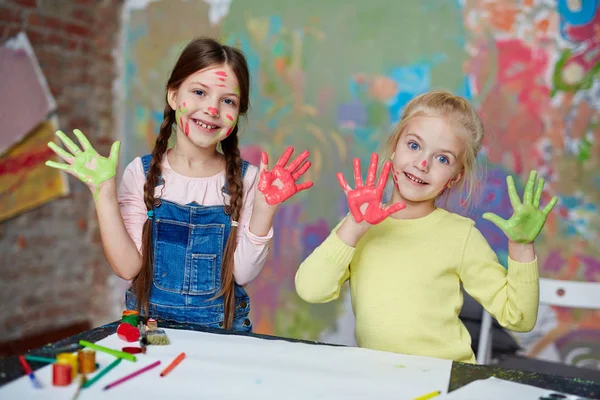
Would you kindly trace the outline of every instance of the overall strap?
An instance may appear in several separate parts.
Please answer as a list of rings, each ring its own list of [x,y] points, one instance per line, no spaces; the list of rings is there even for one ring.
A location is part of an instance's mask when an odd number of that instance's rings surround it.
[[[242,160],[242,168],[241,166],[242,174],[242,179],[244,178],[250,164],[248,161],[244,160]],[[228,185],[228,181],[226,180],[222,190],[223,193],[229,194],[228,189],[227,191]]]
[[[145,177],[146,175],[147,177],[152,159],[152,154],[147,154],[143,156],[141,158]],[[157,185],[155,186],[160,186],[163,182],[162,176],[160,176],[157,181]]]

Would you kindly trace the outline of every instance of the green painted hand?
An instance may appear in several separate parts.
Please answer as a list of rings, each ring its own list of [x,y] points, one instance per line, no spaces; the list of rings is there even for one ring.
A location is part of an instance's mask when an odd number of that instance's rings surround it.
[[[54,151],[61,158],[68,164],[47,161],[45,165],[62,170],[78,178],[90,187],[95,187],[97,193],[101,183],[115,177],[120,146],[120,142],[116,141],[111,148],[110,154],[108,158],[99,155],[91,145],[89,141],[79,129],[74,129],[74,133],[82,147],[83,151],[70,139],[61,131],[57,131],[56,134],[70,152],[64,150],[53,142],[48,143],[48,147]]]
[[[544,183],[544,179],[540,178],[534,194],[534,188],[536,184],[537,171],[531,171],[524,191],[523,204],[520,200],[512,176],[507,176],[507,185],[509,196],[514,212],[510,219],[506,220],[492,213],[483,213],[483,218],[490,221],[504,231],[508,238],[514,242],[523,243],[533,243],[540,232],[549,214],[557,202],[559,198],[553,197],[543,210],[539,209]]]

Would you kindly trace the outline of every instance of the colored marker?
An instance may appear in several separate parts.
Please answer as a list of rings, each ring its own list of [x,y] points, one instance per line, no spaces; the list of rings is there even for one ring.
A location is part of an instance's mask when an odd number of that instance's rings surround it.
[[[435,391],[430,393],[429,393],[416,398],[413,400],[425,400],[430,399],[437,396],[442,393],[439,391]]]
[[[120,358],[126,359],[135,362],[137,358],[133,355],[125,352],[112,349],[89,342],[84,340],[80,340],[79,343],[82,346],[87,347],[94,350],[103,352],[111,355],[115,357]]]
[[[182,352],[161,372],[160,376],[163,377],[165,376],[173,369],[184,359],[186,355],[185,352]]]
[[[24,355],[25,359],[30,361],[46,363],[55,363],[56,359],[54,358],[37,356],[33,355]],[[96,363],[96,368],[99,368],[99,363]]]
[[[135,377],[136,376],[141,374],[157,366],[161,363],[161,361],[157,361],[143,368],[128,375],[109,384],[103,388],[103,390],[107,390]]]
[[[83,384],[83,388],[87,388],[97,381],[101,378],[111,370],[117,366],[122,360],[121,358],[118,358],[115,360],[92,378]]]
[[[34,387],[34,388],[41,389],[42,387],[41,383],[37,380],[32,370],[29,365],[25,359],[22,355],[19,355],[19,360],[25,372],[29,377]]]

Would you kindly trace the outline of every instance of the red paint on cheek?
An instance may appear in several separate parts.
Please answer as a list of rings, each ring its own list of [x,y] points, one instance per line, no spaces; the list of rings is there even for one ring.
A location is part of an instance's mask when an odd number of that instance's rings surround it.
[[[214,73],[219,76],[227,77],[227,73],[223,71],[218,71]]]
[[[427,163],[426,160],[423,160],[421,164],[421,166],[422,168],[426,167]]]
[[[214,116],[218,114],[218,110],[216,108],[212,107],[208,107],[207,110],[210,114]]]
[[[227,114],[226,113],[226,118],[230,120],[231,121],[233,121],[233,117],[231,115]]]
[[[234,128],[232,127],[230,127],[226,134],[226,137],[228,137],[232,132]]]

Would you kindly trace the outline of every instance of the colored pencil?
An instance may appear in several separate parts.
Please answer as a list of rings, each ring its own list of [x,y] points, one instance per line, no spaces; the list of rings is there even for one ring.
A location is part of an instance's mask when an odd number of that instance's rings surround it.
[[[92,378],[86,382],[84,383],[83,388],[87,388],[97,381],[107,373],[119,364],[122,360],[121,358],[118,358],[115,360]]]
[[[136,376],[141,374],[157,366],[162,362],[159,360],[143,368],[128,375],[109,384],[103,388],[103,390],[107,390],[135,377]]]
[[[37,356],[33,355],[24,355],[25,359],[30,361],[46,363],[55,363],[56,359],[54,358]],[[98,367],[99,369],[99,363],[95,363],[97,369]]]
[[[182,352],[160,373],[160,376],[163,377],[165,376],[173,369],[184,359],[186,355],[185,352]]]
[[[439,391],[435,391],[418,397],[413,400],[427,400],[437,396],[442,392]]]
[[[25,359],[22,355],[19,355],[19,360],[25,372],[29,377],[34,387],[38,389],[41,389],[42,387],[41,383],[38,381],[29,365]]]
[[[125,352],[112,349],[89,342],[84,340],[79,340],[79,344],[85,347],[106,353],[118,358],[122,358],[131,361],[135,362],[137,358],[133,355]]]
[[[56,359],[55,358],[43,357],[32,355],[24,355],[25,359],[31,361],[47,363],[52,363],[56,362]]]

